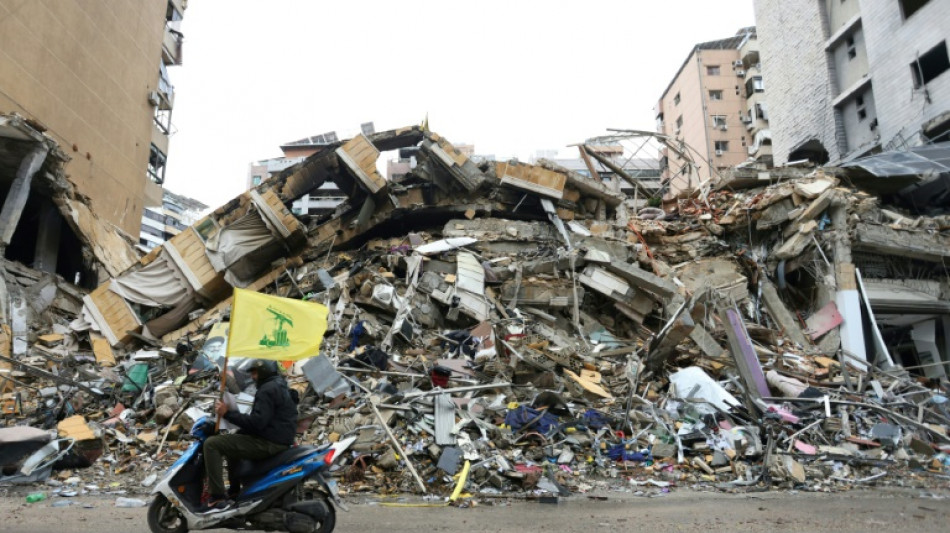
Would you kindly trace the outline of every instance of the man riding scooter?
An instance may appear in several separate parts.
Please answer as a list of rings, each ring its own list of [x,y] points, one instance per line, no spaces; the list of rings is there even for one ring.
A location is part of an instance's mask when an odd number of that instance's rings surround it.
[[[210,496],[208,510],[226,510],[232,503],[228,500],[237,496],[240,490],[235,470],[238,460],[243,459],[258,461],[274,456],[286,450],[293,444],[296,432],[297,406],[286,382],[280,374],[276,361],[256,359],[247,368],[257,387],[251,414],[243,414],[219,400],[215,404],[215,412],[229,422],[241,427],[238,433],[214,435],[206,440],[203,446]],[[230,489],[226,492],[223,480],[222,463],[225,457],[228,462]]]

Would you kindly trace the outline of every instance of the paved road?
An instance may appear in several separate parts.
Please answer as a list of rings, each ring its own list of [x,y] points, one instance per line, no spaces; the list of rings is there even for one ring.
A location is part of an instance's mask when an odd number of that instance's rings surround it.
[[[577,496],[557,504],[525,502],[502,502],[465,509],[455,508],[386,507],[377,502],[354,504],[351,513],[339,513],[337,531],[341,533],[358,532],[415,533],[432,531],[511,532],[522,533],[539,531],[589,533],[594,531],[737,532],[759,532],[768,531],[856,533],[903,531],[946,533],[950,528],[950,491],[929,493],[913,490],[857,491],[829,494],[779,492],[735,495],[696,492],[681,489],[661,497],[637,497],[627,494],[607,494],[606,502]],[[59,533],[88,532],[105,533],[148,532],[144,508],[115,508],[114,498],[94,497],[76,498],[77,505],[52,508],[50,500],[27,505],[21,497],[0,498],[0,531],[12,533],[54,532]],[[85,509],[80,504],[94,506]]]

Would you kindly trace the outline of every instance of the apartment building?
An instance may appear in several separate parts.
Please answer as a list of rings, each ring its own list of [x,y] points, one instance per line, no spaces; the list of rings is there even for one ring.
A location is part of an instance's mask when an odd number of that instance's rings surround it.
[[[754,4],[764,76],[769,84],[769,110],[775,164],[780,165],[804,159],[817,163],[840,163],[883,150],[903,149],[939,140],[950,140],[950,60],[948,54],[950,0],[808,0],[797,2],[777,0],[754,0]]]
[[[139,235],[148,184],[159,187],[164,179],[175,93],[166,68],[181,63],[183,38],[179,28],[187,0],[29,0],[0,0],[0,114],[15,114],[24,118],[62,147],[67,159],[63,170],[78,194],[88,199],[89,207],[97,216],[129,235]],[[7,195],[8,185],[0,180],[0,195]]]
[[[758,54],[755,28],[742,28],[733,37],[696,44],[665,90],[656,107],[657,131],[671,139],[676,149],[664,149],[661,155],[661,165],[667,198],[676,198],[693,192],[702,186],[716,181],[721,171],[742,164],[769,165],[771,153],[767,147],[771,142],[764,110],[764,86]]]
[[[197,200],[173,193],[166,189],[162,189],[163,196],[160,202],[147,204],[143,214],[142,225],[140,230],[139,245],[140,249],[147,251],[163,244],[182,231],[195,223],[209,207]]]
[[[744,143],[749,158],[738,166],[750,166],[755,168],[766,169],[773,166],[771,131],[768,116],[765,88],[762,72],[762,67],[757,35],[753,30],[739,46],[739,61],[735,64],[737,77],[744,81],[742,88],[743,104],[740,121],[744,124],[748,134]]]

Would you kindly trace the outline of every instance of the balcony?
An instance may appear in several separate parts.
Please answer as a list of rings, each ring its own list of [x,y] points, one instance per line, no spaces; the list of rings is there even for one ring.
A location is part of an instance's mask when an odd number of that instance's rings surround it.
[[[162,65],[161,74],[159,78],[157,95],[159,100],[157,104],[158,107],[163,110],[171,110],[174,106],[175,89],[168,79],[165,70],[164,65]]]
[[[747,70],[754,67],[757,67],[760,60],[759,51],[756,49],[750,49],[745,52],[741,60],[742,68]]]
[[[760,130],[755,135],[752,143],[747,148],[749,156],[755,159],[759,159],[764,156],[772,156],[772,143],[770,130]]]
[[[169,140],[169,134],[158,121],[154,121],[151,133],[151,138],[150,138],[152,145],[164,154],[168,154]]]
[[[168,66],[173,65],[182,65],[183,34],[182,33],[170,27],[167,23],[163,40],[162,53],[163,63]]]

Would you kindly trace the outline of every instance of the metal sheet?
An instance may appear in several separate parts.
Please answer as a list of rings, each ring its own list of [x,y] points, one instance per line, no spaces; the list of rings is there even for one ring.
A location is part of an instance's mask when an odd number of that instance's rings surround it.
[[[810,316],[806,321],[807,328],[805,332],[808,335],[814,340],[819,338],[842,323],[843,319],[837,308],[836,303],[832,301]]]
[[[335,396],[349,390],[349,385],[338,371],[337,372],[333,365],[326,356],[322,355],[310,359],[302,366],[302,370],[316,392],[328,396]]]
[[[732,353],[747,390],[751,394],[758,397],[769,397],[770,393],[765,376],[741,316],[735,307],[724,309],[724,313],[727,323],[725,328]]]
[[[484,269],[473,254],[467,253],[459,253],[457,257],[457,275],[456,288],[476,294],[482,294],[484,290],[484,282],[485,276]]]
[[[452,435],[451,432],[455,424],[455,404],[448,393],[444,393],[434,397],[435,417],[435,435],[436,444],[442,446],[454,444],[455,440]]]
[[[906,176],[921,175],[950,172],[950,142],[945,142],[913,148],[907,151],[893,151],[869,156],[841,165],[842,168],[859,168],[877,177]]]

